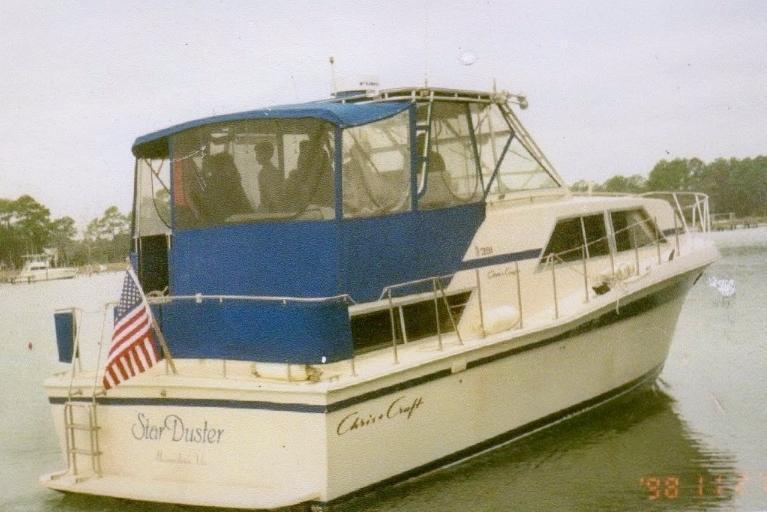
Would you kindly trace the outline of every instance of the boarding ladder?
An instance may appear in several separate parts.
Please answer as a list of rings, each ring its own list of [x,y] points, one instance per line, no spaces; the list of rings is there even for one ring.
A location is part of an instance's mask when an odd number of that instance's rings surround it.
[[[79,387],[75,389],[74,380],[77,373],[82,371],[82,366],[79,347],[79,332],[77,318],[78,308],[72,308],[73,344],[71,362],[70,382],[68,387],[67,396],[63,407],[65,443],[67,462],[67,470],[58,476],[65,475],[78,481],[101,476],[101,452],[99,442],[99,430],[96,395],[104,394],[103,388],[97,387],[95,379],[90,398],[85,400],[76,398],[83,395],[83,390]],[[78,464],[78,457],[87,457],[90,463],[85,465],[89,470]]]
[[[64,419],[68,474],[78,480],[83,480],[95,476],[101,476],[101,466],[99,440],[99,429],[97,417],[97,406],[95,400],[88,402],[75,402],[70,395],[64,405]],[[83,468],[78,465],[78,456],[88,457],[90,461],[90,473],[83,472]]]

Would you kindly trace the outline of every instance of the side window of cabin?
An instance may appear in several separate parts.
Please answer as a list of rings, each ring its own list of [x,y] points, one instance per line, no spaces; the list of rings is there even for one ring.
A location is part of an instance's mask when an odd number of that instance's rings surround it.
[[[543,260],[546,261],[550,255],[554,255],[555,261],[574,261],[581,258],[581,247],[583,244],[583,235],[580,217],[577,217],[558,221],[544,252]]]
[[[596,257],[608,255],[610,250],[606,232],[604,216],[601,212],[597,214],[560,220],[557,224],[544,252],[544,263],[551,254],[556,255],[555,261],[564,262],[580,260],[584,256],[583,246],[587,241],[587,257]]]
[[[587,253],[588,257],[595,257],[608,255],[610,251],[607,235],[605,228],[605,220],[604,216],[601,212],[600,214],[587,216],[582,218],[585,233],[587,242]]]
[[[615,211],[610,213],[617,250],[622,251],[651,244],[659,237],[657,229],[652,221],[646,213],[640,209],[635,210]]]
[[[410,209],[410,155],[409,132],[409,112],[405,111],[392,117],[365,125],[344,130],[343,135],[343,167],[342,174],[343,214],[345,218],[376,216],[405,211]]]
[[[426,173],[419,173],[419,208],[431,209],[473,202],[482,198],[481,176],[478,169],[470,123],[469,108],[467,104],[456,102],[433,102],[428,152],[424,147],[426,143],[425,133],[418,135],[416,153],[420,160],[426,152]],[[426,106],[419,106],[419,123],[425,123]]]

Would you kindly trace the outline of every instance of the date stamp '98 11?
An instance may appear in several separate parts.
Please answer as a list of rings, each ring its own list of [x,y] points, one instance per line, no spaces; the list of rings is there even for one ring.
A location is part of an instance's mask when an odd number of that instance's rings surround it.
[[[647,494],[647,499],[651,501],[664,500],[673,500],[683,497],[690,498],[725,497],[747,493],[760,492],[767,495],[767,471],[759,472],[737,472],[724,474],[688,475],[683,476],[674,474],[658,475],[644,475],[639,480],[639,484]]]

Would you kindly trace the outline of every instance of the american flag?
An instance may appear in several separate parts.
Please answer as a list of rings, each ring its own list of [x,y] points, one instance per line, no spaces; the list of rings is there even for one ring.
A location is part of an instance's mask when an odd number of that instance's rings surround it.
[[[125,274],[120,300],[115,309],[115,323],[112,338],[112,342],[105,367],[105,371],[102,383],[105,389],[109,389],[153,366],[163,356],[152,331],[151,312],[139,288],[135,275],[130,270]]]

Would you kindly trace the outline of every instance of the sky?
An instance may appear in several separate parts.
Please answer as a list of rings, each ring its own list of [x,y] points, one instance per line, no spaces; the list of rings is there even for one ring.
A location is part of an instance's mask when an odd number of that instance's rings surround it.
[[[659,159],[698,157],[707,162],[720,157],[746,157],[767,154],[767,1],[557,1],[375,2],[213,1],[1,1],[0,8],[0,198],[29,194],[50,208],[53,217],[69,215],[82,227],[112,204],[127,212],[131,204],[133,160],[130,148],[136,136],[199,117],[327,97],[331,90],[330,55],[342,82],[374,74],[383,88],[421,85],[490,90],[494,80],[499,88],[527,95],[530,105],[519,117],[568,184],[582,179],[600,182],[615,174],[647,174]]]

